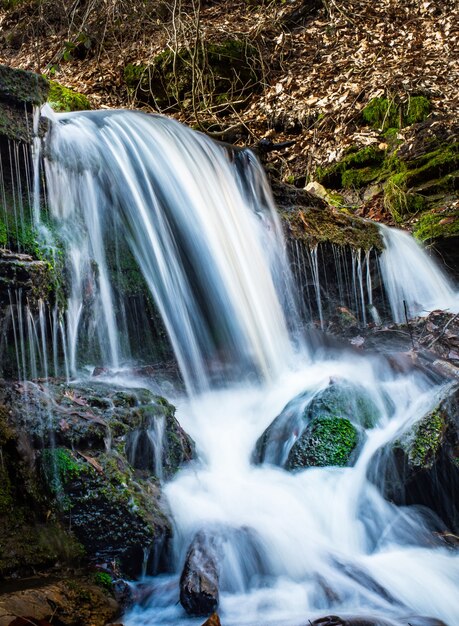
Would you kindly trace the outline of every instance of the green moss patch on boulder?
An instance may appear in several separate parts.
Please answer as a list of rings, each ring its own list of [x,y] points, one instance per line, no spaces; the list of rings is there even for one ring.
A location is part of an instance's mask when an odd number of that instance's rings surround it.
[[[418,240],[425,242],[432,240],[445,239],[451,237],[459,236],[459,210],[447,210],[439,211],[433,210],[422,214],[419,220],[414,226],[413,233]]]
[[[49,88],[48,101],[51,107],[57,112],[64,112],[79,111],[91,109],[90,102],[86,96],[62,85],[55,81],[51,80],[49,83],[50,87]]]
[[[260,77],[260,58],[257,49],[246,41],[235,39],[229,39],[219,43],[203,43],[193,55],[188,49],[181,49],[176,52],[168,49],[159,54],[150,64],[139,65],[127,64],[124,70],[124,80],[139,102],[153,103],[160,109],[172,107],[186,108],[194,105],[200,108],[213,104],[222,105],[247,97],[257,87]]]
[[[35,491],[45,507],[55,512],[56,523],[70,527],[92,562],[119,560],[121,572],[133,578],[141,573],[144,550],[151,549],[150,572],[171,534],[171,525],[160,505],[160,486],[154,470],[159,462],[164,476],[170,476],[194,456],[194,444],[175,419],[175,408],[163,398],[146,389],[136,388],[130,389],[93,381],[80,385],[70,385],[57,381],[49,381],[45,389],[40,384],[24,383],[24,387],[17,388],[14,384],[4,384],[4,404],[9,407],[8,422],[16,433],[21,432],[24,448],[33,452],[34,463],[30,475]],[[146,454],[142,467],[133,467],[126,456],[127,441],[152,425],[156,419],[164,420],[162,454],[158,460],[150,457],[151,450],[143,450]],[[5,490],[5,507],[10,505],[9,492]]]
[[[321,416],[313,419],[303,434],[291,449],[286,465],[286,469],[300,469],[305,467],[340,466],[346,466],[350,461],[352,453],[356,447],[359,440],[356,428],[345,418]]]
[[[456,387],[451,389],[443,401],[404,433],[377,453],[374,457],[368,473],[370,480],[377,485],[385,497],[399,505],[416,504],[428,507],[455,533],[459,533],[459,511],[457,507],[457,494],[459,487],[459,393]]]

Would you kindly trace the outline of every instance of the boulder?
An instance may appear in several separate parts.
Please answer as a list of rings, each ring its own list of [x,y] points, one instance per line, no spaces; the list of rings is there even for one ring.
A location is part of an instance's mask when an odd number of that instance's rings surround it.
[[[0,558],[0,573],[11,574],[23,571],[24,566],[48,568],[59,558],[59,550],[55,553],[47,547],[49,542],[33,539],[37,521],[55,535],[61,524],[73,531],[64,545],[69,552],[73,540],[80,552],[84,549],[90,561],[98,563],[118,561],[121,575],[137,577],[143,569],[152,574],[163,568],[171,525],[160,504],[161,489],[154,472],[149,469],[138,470],[130,464],[124,453],[129,435],[143,426],[146,413],[151,417],[157,414],[164,420],[164,436],[167,451],[163,473],[170,476],[182,462],[191,458],[192,442],[180,427],[174,416],[175,409],[166,400],[146,389],[128,389],[96,382],[71,386],[60,381],[50,380],[45,384],[38,382],[0,384],[0,433],[8,442],[8,449],[3,445],[3,453],[8,462],[0,470],[3,479],[0,495],[0,518],[4,498],[4,516],[12,519],[7,528],[14,528],[14,516],[24,509],[24,519],[31,518],[32,527],[27,534],[21,525],[19,535],[9,532],[8,549],[13,555],[21,534],[31,538],[19,554],[19,562],[9,558]],[[23,495],[8,486],[25,484],[30,493],[24,506],[17,501]],[[45,513],[53,510],[53,516],[48,519]],[[0,537],[6,532],[2,526]],[[14,515],[8,513],[13,507]]]
[[[7,585],[0,594],[0,626],[21,626],[29,624],[34,624],[38,626],[46,626],[50,624],[58,624],[62,626],[78,626],[82,624],[90,624],[94,626],[103,626],[115,617],[118,611],[118,606],[115,600],[90,580],[77,578],[67,578],[66,580],[47,582],[43,579],[28,580],[28,587],[9,591]]]
[[[317,392],[304,392],[288,403],[281,413],[264,432],[257,442],[253,458],[254,463],[267,462],[293,469],[314,465],[346,465],[351,459],[351,454],[364,435],[364,429],[373,427],[379,419],[380,411],[374,399],[362,386],[343,379],[332,379],[328,386]]]
[[[188,550],[180,580],[180,601],[184,609],[189,615],[204,616],[210,615],[218,608],[219,596],[219,566],[221,558],[219,537],[210,532],[200,531],[195,535]]]
[[[451,393],[440,403],[437,408],[426,415],[404,434],[378,452],[371,463],[368,473],[369,479],[376,484],[387,499],[399,505],[415,504],[427,506],[439,516],[446,526],[456,533],[459,533],[459,510],[457,504],[457,495],[459,488],[459,390],[455,387]]]

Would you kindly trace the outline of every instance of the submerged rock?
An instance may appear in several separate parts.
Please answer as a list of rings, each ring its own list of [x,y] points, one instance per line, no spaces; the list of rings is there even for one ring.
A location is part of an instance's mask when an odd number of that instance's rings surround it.
[[[184,566],[180,580],[180,602],[187,613],[191,615],[202,616],[210,615],[216,610],[219,600],[219,565],[221,560],[220,543],[219,537],[205,531],[200,531],[195,536],[187,553]]]

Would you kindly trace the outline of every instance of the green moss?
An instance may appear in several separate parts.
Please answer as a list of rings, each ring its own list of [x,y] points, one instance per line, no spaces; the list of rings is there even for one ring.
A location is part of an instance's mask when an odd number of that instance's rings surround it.
[[[288,233],[289,237],[303,242],[309,246],[321,243],[331,243],[341,246],[349,246],[366,250],[375,249],[380,251],[383,247],[380,233],[377,225],[371,222],[357,218],[326,208],[304,207],[289,211],[281,211],[280,214]]]
[[[300,439],[290,452],[287,463],[289,469],[312,466],[320,467],[325,466],[345,466],[349,463],[352,453],[358,442],[358,435],[356,429],[349,420],[337,417],[320,416],[312,421]]]
[[[413,231],[416,238],[423,242],[430,239],[445,238],[459,235],[459,210],[439,213],[435,212],[426,213],[421,216]]]
[[[94,574],[94,580],[95,584],[107,590],[111,590],[113,585],[112,581],[112,577],[108,573],[104,572],[98,572]]]
[[[430,203],[439,197],[441,203],[446,193],[453,192],[457,189],[459,177],[456,171],[459,167],[459,143],[454,143],[438,147],[434,150],[426,153],[419,157],[410,161],[403,162],[393,155],[390,165],[386,167],[388,177],[384,189],[384,202],[396,221],[401,222],[406,215],[418,213],[427,209]]]
[[[351,148],[348,152],[338,163],[326,168],[318,168],[316,175],[317,180],[322,184],[333,189],[352,188],[360,188],[379,179],[381,175],[381,167],[385,159],[385,152],[372,146],[369,146],[362,149]]]
[[[435,462],[438,452],[440,448],[445,430],[445,420],[439,409],[424,417],[418,424],[416,424],[402,443],[402,445],[408,453],[408,459],[413,466],[428,469],[432,467]]]
[[[373,98],[362,111],[362,118],[367,124],[384,133],[390,132],[390,136],[394,136],[400,128],[424,121],[430,113],[431,109],[430,101],[423,95],[409,97],[407,101],[398,105],[393,99],[383,97]]]
[[[400,127],[400,112],[394,101],[387,98],[378,97],[371,100],[362,111],[363,120],[369,125],[384,132],[391,128],[396,128]]]
[[[69,450],[65,448],[48,448],[42,451],[41,460],[41,467],[43,476],[46,484],[51,493],[56,495],[61,493],[62,487],[86,471],[86,469],[82,462],[78,461],[73,453]]]
[[[50,81],[50,87],[48,97],[48,102],[55,111],[60,112],[81,111],[91,109],[91,106],[86,96],[64,86],[55,81]]]
[[[23,107],[24,103],[30,105],[41,105],[46,101],[49,87],[47,79],[41,75],[31,72],[13,68],[0,64],[0,97]]]
[[[424,96],[412,96],[408,101],[406,106],[405,121],[407,125],[418,123],[423,121],[427,118],[430,113],[431,109],[431,105],[429,100]]]

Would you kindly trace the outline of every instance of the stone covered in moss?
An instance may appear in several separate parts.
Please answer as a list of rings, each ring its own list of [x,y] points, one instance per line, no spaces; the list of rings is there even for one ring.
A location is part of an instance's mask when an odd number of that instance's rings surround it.
[[[362,111],[362,118],[366,123],[374,128],[384,132],[390,129],[398,129],[410,125],[424,121],[430,113],[431,109],[430,101],[425,96],[419,95],[409,97],[405,102],[398,103],[391,99],[384,97],[378,97],[371,99]]]
[[[424,213],[414,227],[413,232],[416,238],[423,242],[459,236],[459,210],[450,210],[436,211],[434,210],[429,212]]]
[[[435,462],[441,446],[446,429],[445,417],[439,408],[426,416],[419,422],[401,439],[395,443],[395,447],[401,447],[407,455],[408,463],[414,468],[431,469]]]
[[[12,140],[30,143],[32,139],[31,135],[32,123],[32,107],[41,105],[46,101],[49,87],[48,81],[41,75],[26,71],[14,69],[4,65],[0,65],[0,141],[2,136]]]
[[[77,564],[83,554],[83,550],[73,534],[64,528],[54,514],[50,513],[50,505],[45,496],[36,471],[36,453],[28,444],[25,433],[15,428],[14,411],[8,403],[5,384],[0,386],[0,574],[0,579],[12,576],[30,576],[36,572],[55,567],[58,563],[62,565]]]
[[[48,101],[50,105],[55,111],[60,112],[81,111],[91,109],[90,102],[86,96],[62,85],[55,81],[51,80],[49,83],[49,88]]]
[[[369,146],[359,150],[355,148],[351,148],[343,158],[337,163],[325,169],[319,169],[316,173],[317,180],[326,186],[334,189],[338,188],[359,189],[366,185],[379,179],[381,170],[381,166],[385,158],[385,151],[373,146]]]
[[[329,243],[358,249],[369,250],[373,248],[377,250],[383,250],[383,245],[379,230],[376,224],[346,214],[330,207],[319,209],[312,207],[296,207],[289,210],[280,209],[280,215],[288,238],[299,240],[310,246],[320,243]]]
[[[42,105],[47,99],[49,85],[46,78],[38,74],[31,72],[12,68],[4,65],[0,65],[0,100],[15,104],[23,107],[24,104],[31,105]]]
[[[20,388],[6,382],[3,388],[3,404],[8,407],[8,422],[16,432],[22,432],[23,448],[32,451],[35,466],[31,471],[31,482],[44,505],[57,513],[56,519],[66,526],[70,524],[75,535],[84,547],[89,558],[97,562],[119,560],[122,572],[134,578],[140,573],[144,553],[151,552],[148,571],[153,571],[171,533],[170,524],[159,503],[160,489],[155,473],[159,463],[162,476],[171,476],[181,464],[193,458],[194,445],[175,419],[175,408],[163,398],[146,389],[137,388],[129,389],[94,381],[74,386],[51,380],[46,386],[27,382]],[[145,464],[137,469],[130,464],[125,454],[126,443],[150,426],[157,419],[164,419],[162,455],[158,458],[139,456]],[[5,508],[11,506],[9,492],[5,491]]]
[[[426,415],[406,432],[376,454],[369,469],[369,479],[378,486],[385,497],[399,505],[416,504],[429,507],[455,533],[459,533],[459,511],[457,505],[457,495],[459,488],[459,392],[454,387],[447,397],[432,411]]]
[[[357,430],[349,420],[337,417],[329,417],[321,416],[313,419],[297,442],[293,446],[287,458],[286,469],[299,469],[312,466],[318,467],[327,466],[344,466],[349,464],[351,456],[359,441]]]
[[[355,446],[363,429],[374,427],[379,420],[380,410],[371,396],[362,386],[343,379],[332,381],[329,385],[317,392],[307,391],[292,399],[264,432],[257,442],[253,458],[254,463],[267,462],[292,468],[293,458],[297,459],[295,467],[300,467],[300,459],[308,453],[309,465],[314,465],[311,447],[315,430],[325,433],[326,447],[330,449],[330,459],[336,459],[329,440],[336,434],[336,443],[339,447],[340,431],[343,435],[343,447],[339,449],[344,453],[348,441],[353,444],[349,453]],[[325,459],[325,448],[318,452],[317,460]],[[358,438],[354,440],[352,433]]]
[[[142,65],[126,64],[124,71],[125,82],[139,101],[155,104],[158,108],[175,107],[191,107],[193,103],[199,108],[215,104],[223,104],[248,96],[256,87],[260,77],[260,59],[257,49],[244,40],[229,39],[220,43],[206,43],[200,46],[194,58],[188,49],[180,49],[176,53],[168,49],[159,54],[150,65]]]

